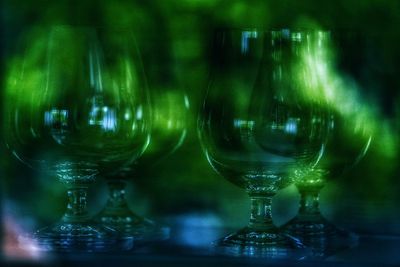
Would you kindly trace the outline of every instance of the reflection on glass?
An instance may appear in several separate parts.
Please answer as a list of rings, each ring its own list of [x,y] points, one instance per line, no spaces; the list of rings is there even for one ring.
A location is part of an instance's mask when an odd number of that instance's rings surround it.
[[[148,143],[149,135],[149,114],[148,98],[142,72],[142,67],[131,34],[124,30],[104,30],[64,26],[57,26],[49,29],[34,29],[28,34],[24,43],[25,49],[20,55],[16,55],[9,71],[5,102],[5,134],[7,145],[14,155],[26,164],[34,168],[51,173],[67,186],[68,202],[66,211],[60,222],[39,230],[31,236],[21,237],[22,242],[33,238],[39,250],[72,251],[102,251],[128,249],[132,246],[132,238],[121,238],[116,230],[93,223],[88,213],[86,202],[87,188],[95,179],[98,173],[106,173],[125,164],[142,153]],[[127,113],[134,114],[141,112],[141,116],[126,116]]]
[[[325,98],[313,73],[307,71],[304,60],[305,56],[312,58],[319,56],[314,49],[309,48],[323,36],[322,32],[291,31],[287,29],[267,32],[247,31],[222,31],[217,33],[216,38],[214,69],[207,94],[199,118],[199,133],[205,154],[213,168],[231,182],[245,189],[251,198],[251,214],[248,226],[215,242],[216,251],[223,254],[278,258],[290,257],[299,258],[303,257],[306,251],[298,240],[280,232],[273,224],[271,214],[271,200],[277,191],[291,182],[291,174],[297,169],[304,166],[313,167],[321,157],[328,132],[328,124],[329,114],[325,107]],[[243,49],[243,35],[250,38]]]

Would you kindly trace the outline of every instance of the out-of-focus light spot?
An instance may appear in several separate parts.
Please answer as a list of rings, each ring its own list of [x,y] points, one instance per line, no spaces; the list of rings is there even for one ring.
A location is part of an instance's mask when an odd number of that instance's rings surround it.
[[[216,240],[221,234],[219,232],[223,225],[221,219],[214,214],[211,213],[207,214],[197,214],[195,213],[193,214],[182,215],[175,219],[179,224],[179,230],[178,234],[176,238],[177,242],[183,245],[190,247],[208,247],[211,242]]]
[[[124,119],[126,120],[130,120],[131,118],[131,113],[128,109],[124,114]]]
[[[288,29],[282,29],[282,32],[281,30],[283,38],[289,38],[290,36],[290,30]]]
[[[238,119],[234,119],[234,127],[237,128],[242,128],[247,127],[245,128],[253,129],[255,124],[255,122],[253,121],[249,121]]]
[[[116,129],[117,123],[116,114],[115,110],[108,110],[107,108],[107,112],[104,112],[104,114],[102,126],[103,129],[109,131],[115,131]]]
[[[167,127],[168,129],[172,129],[173,127],[173,121],[172,120],[168,120]]]
[[[89,119],[89,125],[96,125],[97,123],[96,124],[96,119],[98,112],[99,108],[97,107],[93,107],[91,111],[90,110]]]
[[[52,126],[56,124],[59,124],[59,126],[64,127],[68,126],[67,125],[68,119],[68,110],[65,110],[53,109],[49,111],[45,111],[44,116],[44,121],[46,126]]]
[[[136,119],[141,120],[143,116],[143,110],[141,106],[139,106],[136,112]]]
[[[103,130],[110,131],[115,131],[117,127],[117,124],[116,111],[106,106],[101,107],[93,106],[91,112],[90,110],[89,119],[89,125],[96,125],[101,126]]]
[[[300,42],[302,39],[302,33],[300,32],[294,32],[293,34],[292,32],[291,38],[293,41]]]
[[[30,238],[26,233],[30,231],[25,231],[22,226],[18,223],[19,221],[9,214],[4,214],[4,236],[2,249],[4,254],[5,259],[12,260],[20,260],[37,261],[41,261],[46,260],[46,256],[40,249],[34,239]]]
[[[284,131],[289,134],[296,134],[297,132],[297,126],[300,119],[296,118],[289,118],[286,123],[285,126]]]
[[[257,38],[258,34],[256,31],[246,31],[242,32],[241,49],[242,54],[246,54],[248,53],[249,45],[249,39],[253,39]]]
[[[184,96],[185,107],[188,109],[190,107],[190,103],[189,99],[187,95]]]

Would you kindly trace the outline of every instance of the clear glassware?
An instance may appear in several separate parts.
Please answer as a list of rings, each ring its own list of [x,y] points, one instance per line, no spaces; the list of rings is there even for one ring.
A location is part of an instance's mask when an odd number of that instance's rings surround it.
[[[151,242],[169,239],[170,231],[169,227],[161,225],[137,214],[129,208],[126,196],[126,186],[129,180],[134,180],[140,184],[140,179],[150,179],[148,178],[140,177],[142,169],[153,167],[156,163],[172,153],[181,146],[186,136],[189,107],[189,100],[185,92],[173,71],[169,61],[163,58],[163,61],[152,62],[152,67],[147,74],[152,78],[149,83],[152,108],[152,120],[151,139],[149,145],[143,155],[132,163],[115,173],[105,177],[109,189],[108,200],[106,205],[100,213],[95,216],[97,221],[121,231],[126,236],[130,236],[134,237],[135,245],[139,245]]]
[[[217,32],[215,40],[214,67],[209,87],[199,118],[199,134],[204,151],[210,163],[215,170],[231,182],[247,191],[251,200],[251,214],[248,226],[217,241],[214,245],[217,253],[233,255],[278,258],[294,257],[301,258],[306,253],[300,241],[281,232],[273,223],[271,213],[272,198],[278,190],[291,182],[291,173],[300,168],[312,168],[318,161],[322,155],[329,128],[329,113],[325,106],[325,99],[313,74],[306,71],[306,61],[318,56],[309,46],[316,44],[325,33],[314,31],[293,31],[285,29],[264,32],[251,30],[225,30]]]
[[[295,184],[300,194],[300,201],[299,214],[282,227],[287,233],[298,238],[307,246],[313,249],[313,257],[325,257],[335,253],[340,250],[356,246],[359,238],[355,234],[340,228],[325,219],[319,211],[319,195],[321,190],[329,180],[336,180],[356,165],[366,155],[372,140],[373,130],[368,122],[368,114],[362,104],[354,101],[359,100],[353,91],[358,88],[353,84],[349,84],[350,78],[340,77],[338,70],[334,67],[333,49],[332,44],[334,43],[331,36],[327,36],[325,44],[320,47],[321,58],[325,58],[323,63],[316,61],[313,70],[317,73],[327,97],[331,112],[331,123],[329,138],[325,148],[325,152],[317,168],[296,172]]]
[[[338,251],[356,246],[358,242],[358,236],[351,232],[336,226],[324,218],[321,213],[319,207],[319,198],[320,192],[325,185],[326,181],[333,180],[338,178],[357,164],[366,154],[372,140],[372,136],[363,127],[346,120],[338,115],[333,120],[334,126],[331,130],[331,137],[328,142],[324,153],[324,157],[316,168],[303,173],[297,173],[295,184],[300,194],[300,203],[299,212],[296,217],[283,226],[286,232],[302,241],[304,244],[312,249],[314,257],[325,257],[333,254]]]
[[[87,27],[55,26],[50,28],[39,28],[31,30],[25,39],[23,53],[14,57],[15,68],[10,72],[5,101],[5,132],[6,142],[13,155],[32,168],[51,173],[66,185],[68,197],[67,209],[61,221],[37,231],[32,236],[21,238],[32,238],[37,245],[37,249],[49,251],[105,251],[132,248],[132,238],[121,237],[119,233],[113,229],[94,222],[87,211],[87,187],[94,182],[98,174],[104,174],[122,166],[141,154],[148,143],[150,130],[150,112],[148,91],[144,78],[143,69],[135,43],[134,38],[129,30],[119,29],[100,29]]]

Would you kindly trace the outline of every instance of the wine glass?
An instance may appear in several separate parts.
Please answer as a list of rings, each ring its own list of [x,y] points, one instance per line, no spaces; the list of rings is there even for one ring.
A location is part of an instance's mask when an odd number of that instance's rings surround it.
[[[373,116],[362,102],[356,91],[359,89],[356,84],[351,78],[339,73],[334,65],[333,48],[329,46],[333,41],[325,42],[325,46],[320,49],[320,57],[324,62],[316,61],[310,66],[310,70],[317,73],[327,96],[327,100],[331,110],[331,127],[328,141],[325,148],[325,152],[317,168],[303,172],[299,171],[296,174],[295,183],[300,195],[300,205],[298,215],[282,227],[287,233],[298,238],[306,245],[313,249],[313,257],[325,257],[339,250],[355,246],[358,240],[355,234],[340,228],[327,221],[321,214],[319,208],[319,195],[321,190],[329,180],[334,180],[342,176],[360,162],[367,152],[372,141],[373,130],[369,121]]]
[[[169,238],[170,228],[160,225],[144,217],[138,215],[129,208],[125,194],[125,189],[128,181],[134,179],[139,186],[143,185],[140,181],[145,179],[141,176],[141,170],[151,167],[180,147],[185,139],[189,108],[189,101],[184,89],[180,87],[180,84],[176,76],[171,69],[169,61],[164,59],[153,63],[147,74],[152,78],[150,81],[150,93],[152,105],[152,120],[151,139],[149,145],[143,155],[134,162],[115,173],[105,177],[109,190],[107,203],[101,212],[95,216],[97,221],[114,228],[123,233],[123,235],[134,237],[135,243],[140,245],[145,243],[164,240]]]
[[[33,29],[24,40],[24,52],[14,58],[16,68],[10,71],[5,103],[5,132],[6,142],[13,155],[32,168],[48,172],[57,177],[67,187],[68,203],[66,211],[60,222],[36,231],[32,237],[37,244],[37,249],[51,251],[105,251],[119,249],[130,249],[132,245],[132,238],[120,237],[119,233],[110,227],[105,227],[91,220],[87,208],[87,187],[94,182],[98,174],[106,173],[127,163],[142,153],[149,141],[150,122],[149,99],[141,62],[131,31],[122,29],[101,29],[88,27],[54,26],[49,29],[45,28]]]
[[[325,157],[321,160],[319,167],[308,172],[298,174],[295,184],[300,194],[300,203],[299,212],[297,216],[287,223],[284,227],[289,234],[298,238],[307,246],[313,249],[313,256],[318,257],[326,257],[340,250],[352,247],[356,245],[358,240],[357,235],[346,230],[339,228],[325,219],[320,212],[319,207],[319,195],[321,190],[325,185],[327,181],[336,179],[343,175],[352,168],[364,157],[367,152],[372,140],[372,136],[362,126],[356,125],[337,114],[334,120],[334,125],[330,139],[326,146]]]
[[[204,152],[213,168],[231,182],[246,190],[251,200],[251,214],[248,226],[219,240],[214,244],[217,253],[247,256],[263,256],[272,258],[293,257],[299,258],[304,256],[305,252],[302,245],[298,240],[283,233],[273,225],[271,213],[272,198],[278,190],[290,182],[291,175],[296,169],[306,167],[312,168],[322,155],[329,128],[329,113],[325,106],[324,97],[315,78],[304,70],[306,57],[313,59],[318,54],[310,49],[310,45],[321,40],[325,32],[311,31],[292,31],[287,29],[263,32],[258,30],[224,30],[217,32],[215,40],[214,67],[209,87],[199,118],[199,134]]]

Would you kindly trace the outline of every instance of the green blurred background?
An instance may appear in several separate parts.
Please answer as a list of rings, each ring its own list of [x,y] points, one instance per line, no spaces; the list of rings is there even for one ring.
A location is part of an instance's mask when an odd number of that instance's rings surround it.
[[[375,233],[400,234],[400,214],[397,205],[400,201],[399,157],[400,109],[399,87],[400,53],[399,45],[400,37],[400,1],[365,0],[313,1],[198,0],[108,1],[46,1],[42,0],[30,1],[4,0],[1,7],[3,32],[1,38],[2,58],[2,77],[5,81],[18,40],[23,32],[32,25],[74,24],[110,27],[115,26],[129,27],[134,31],[140,48],[150,88],[160,76],[156,70],[158,62],[170,65],[169,71],[176,77],[177,85],[185,90],[190,100],[190,114],[187,128],[188,132],[186,140],[178,151],[152,166],[143,166],[128,189],[130,204],[138,213],[167,222],[183,215],[192,215],[199,219],[198,225],[238,227],[248,223],[249,201],[244,191],[231,184],[214,172],[202,152],[196,130],[196,118],[208,81],[212,61],[210,57],[213,34],[216,28],[249,28],[256,27],[269,28],[317,25],[324,29],[355,32],[362,37],[339,48],[338,53],[343,60],[342,69],[356,82],[360,97],[353,99],[350,91],[348,100],[362,106],[375,130],[375,134],[370,150],[365,158],[345,176],[328,183],[321,196],[321,210],[327,218],[361,233]],[[0,169],[3,192],[3,212],[27,229],[32,229],[55,221],[62,215],[66,200],[63,186],[55,179],[30,169],[11,156],[2,143],[1,148]],[[292,186],[283,190],[275,197],[273,206],[275,222],[279,225],[287,221],[296,214],[299,197],[295,188]],[[105,186],[101,180],[90,190],[90,208],[93,213],[99,211],[105,201]],[[5,82],[2,87],[0,101],[4,98]],[[345,142],[352,142],[350,137]]]

